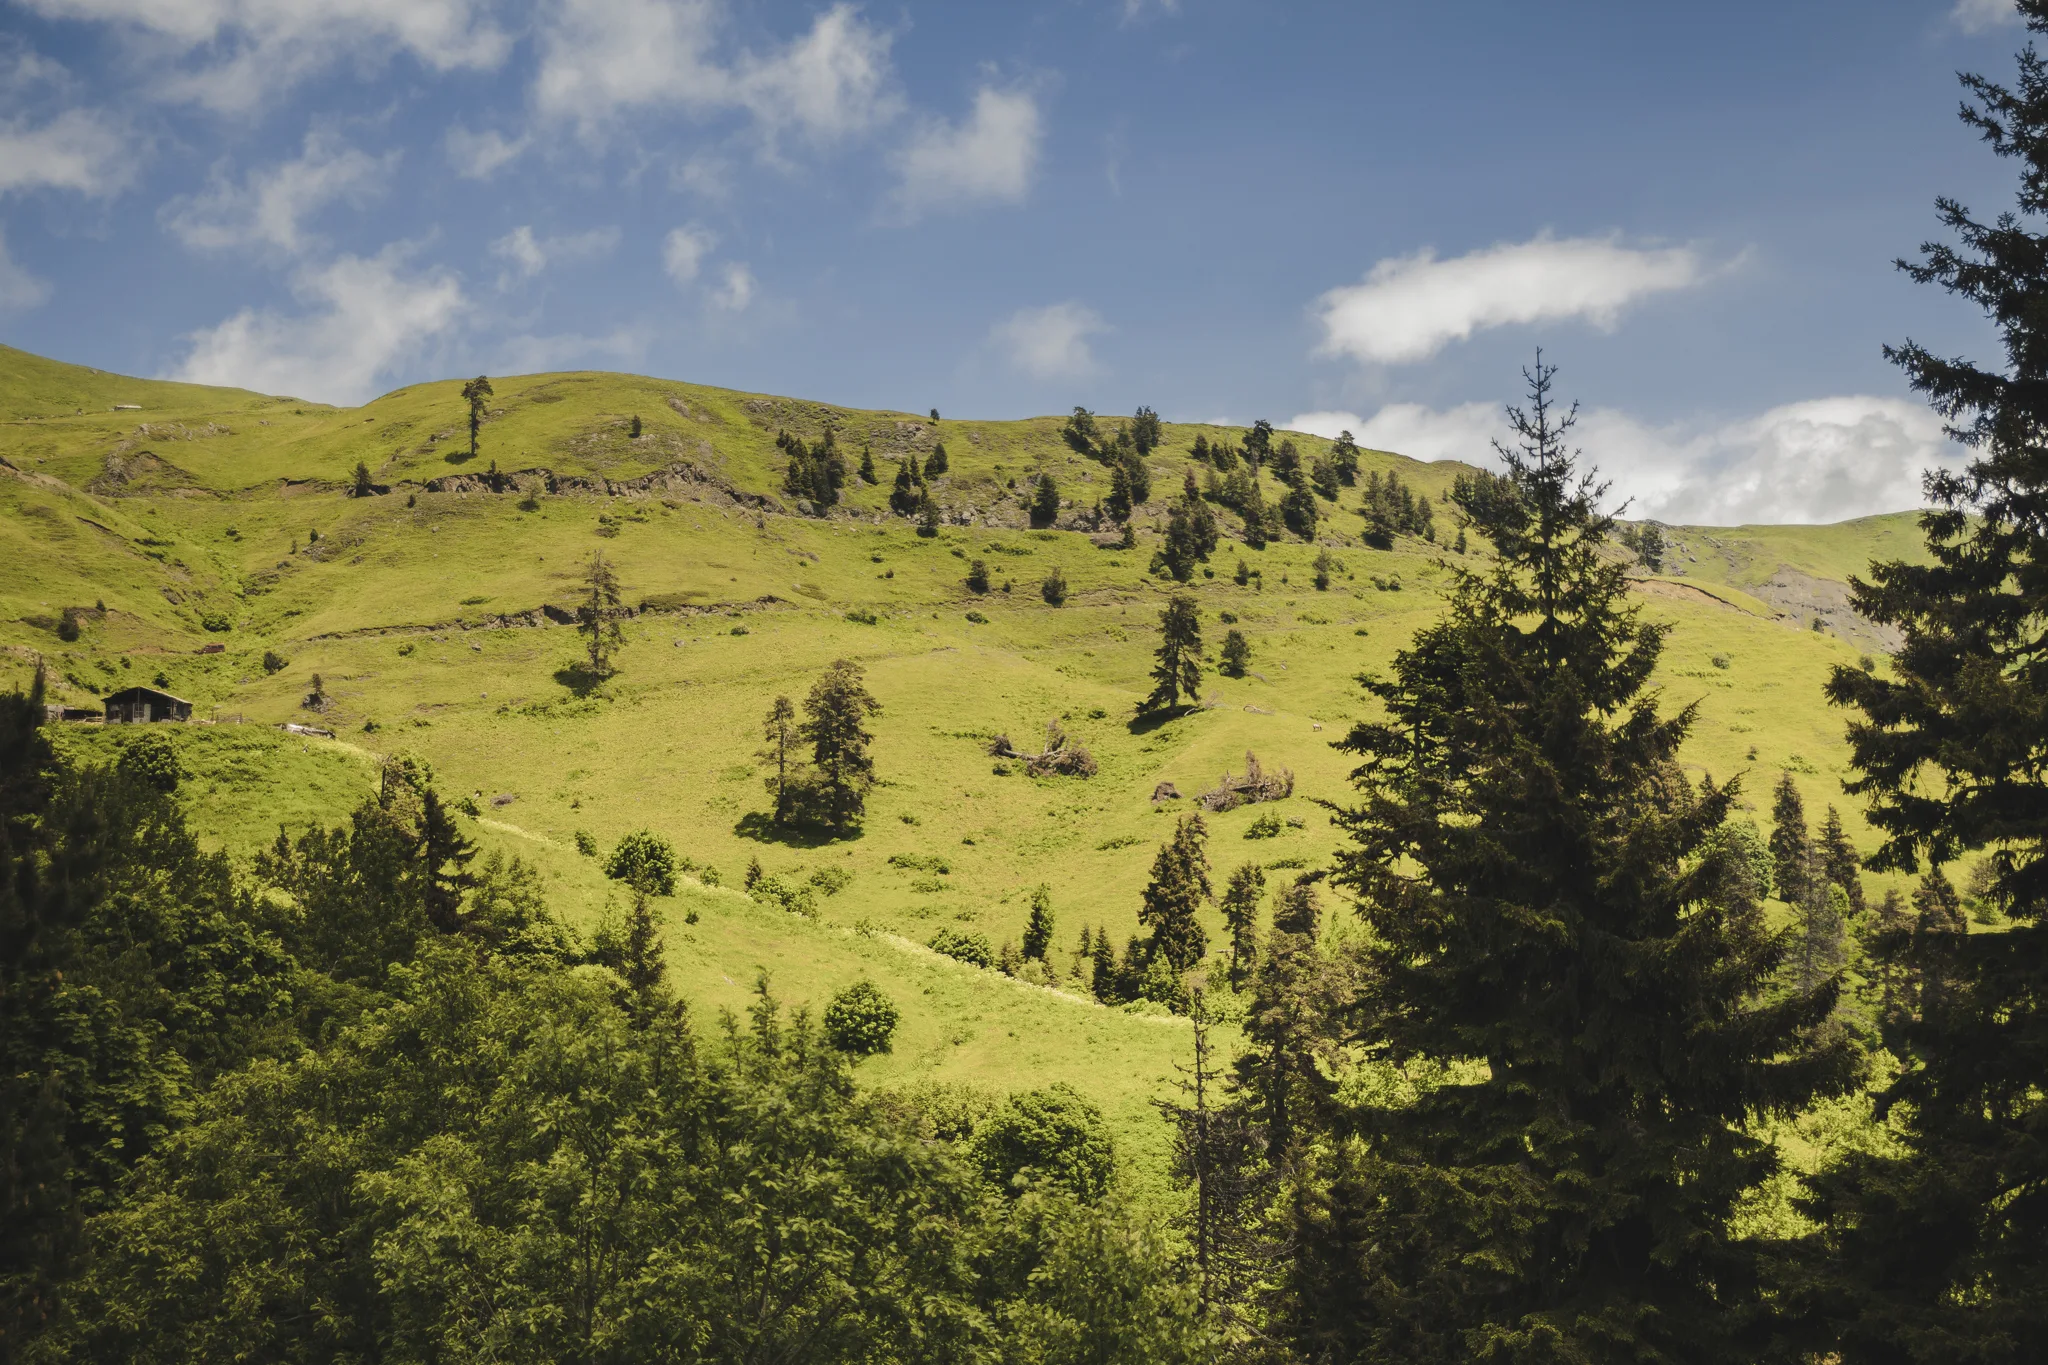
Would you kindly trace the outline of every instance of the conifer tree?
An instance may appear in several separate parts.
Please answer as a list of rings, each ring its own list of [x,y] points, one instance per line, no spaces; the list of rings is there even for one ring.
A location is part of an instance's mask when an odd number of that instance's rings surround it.
[[[1774,794],[1773,829],[1769,842],[1773,865],[1773,887],[1778,898],[1792,905],[1800,905],[1806,900],[1812,875],[1812,849],[1801,797],[1790,772],[1782,772]]]
[[[851,660],[839,659],[829,666],[813,685],[805,704],[806,718],[798,729],[801,738],[813,746],[812,764],[817,775],[815,820],[834,834],[848,834],[858,827],[865,813],[865,795],[874,787],[874,764],[868,748],[874,738],[864,727],[867,720],[881,711],[880,703],[865,689],[863,669]]]
[[[858,468],[858,475],[864,483],[871,485],[878,483],[878,475],[873,459],[870,447],[864,443]]]
[[[1048,888],[1041,884],[1032,893],[1029,917],[1022,939],[1022,954],[1025,959],[1047,960],[1055,929]]]
[[[1220,905],[1230,935],[1231,951],[1229,978],[1233,985],[1242,985],[1257,962],[1257,924],[1258,908],[1265,891],[1265,869],[1257,863],[1246,863],[1232,872]]]
[[[621,594],[616,575],[600,550],[594,552],[585,575],[585,599],[578,609],[578,631],[585,636],[590,675],[600,680],[612,676],[615,671],[614,658],[623,641],[623,632],[616,615],[621,603]]]
[[[802,788],[800,772],[802,760],[797,748],[800,738],[795,709],[788,696],[777,696],[766,715],[763,726],[765,746],[755,755],[771,769],[763,781],[774,804],[772,819],[777,827],[789,824],[796,812],[797,800]],[[757,861],[750,870],[750,876],[759,872]]]
[[[664,945],[651,900],[646,891],[636,886],[633,892],[633,903],[627,917],[623,942],[620,946],[619,974],[626,985],[632,1016],[643,1025],[652,1018],[664,1002],[666,966]]]
[[[1118,1003],[1122,998],[1120,977],[1115,949],[1104,927],[1098,931],[1092,952],[1090,990],[1103,1003]]]
[[[460,395],[466,402],[468,411],[469,455],[472,459],[478,455],[481,420],[487,409],[487,400],[493,396],[494,391],[487,377],[480,375],[464,384]]]
[[[1846,1044],[1817,1050],[1806,1040],[1834,1005],[1831,988],[1765,999],[1760,992],[1786,954],[1755,905],[1726,895],[1731,842],[1710,840],[1732,811],[1735,786],[1691,788],[1675,765],[1694,710],[1663,717],[1648,688],[1667,630],[1640,618],[1621,566],[1602,557],[1604,488],[1579,469],[1539,354],[1526,407],[1507,410],[1517,444],[1498,449],[1518,493],[1483,528],[1500,553],[1486,574],[1460,572],[1446,614],[1396,657],[1391,675],[1366,682],[1386,716],[1356,724],[1339,746],[1358,756],[1360,804],[1333,814],[1352,840],[1333,878],[1354,892],[1369,930],[1357,1045],[1392,1062],[1452,1067],[1410,1100],[1350,1100],[1338,1127],[1358,1144],[1331,1155],[1318,1215],[1297,1225],[1291,1329],[1300,1355],[1330,1359],[1752,1362],[1759,1250],[1731,1226],[1738,1200],[1775,1171],[1757,1116],[1792,1114],[1854,1074]]]
[[[1136,500],[1133,496],[1127,467],[1120,462],[1112,466],[1110,491],[1103,504],[1104,509],[1115,523],[1127,523],[1132,514]]]
[[[1860,920],[1865,911],[1866,903],[1860,874],[1861,860],[1847,836],[1837,809],[1830,804],[1814,853],[1820,874],[1830,883],[1841,888],[1845,894],[1851,916]]]
[[[1228,630],[1220,652],[1219,670],[1229,677],[1243,677],[1247,671],[1251,656],[1251,651],[1247,637],[1239,630],[1234,627]]]
[[[1141,707],[1141,711],[1173,710],[1184,704],[1191,704],[1199,697],[1202,647],[1198,610],[1194,598],[1176,594],[1162,612],[1160,620],[1161,642],[1155,654],[1156,663],[1151,675],[1156,686]]]
[[[1903,270],[1972,304],[1997,328],[2003,354],[1992,364],[1938,354],[1913,340],[1886,350],[1971,454],[1967,466],[1927,475],[1923,560],[1878,562],[1853,592],[1857,611],[1903,636],[1886,673],[1838,666],[1827,687],[1832,700],[1859,713],[1849,727],[1855,792],[1883,840],[1871,868],[1908,871],[1990,849],[1991,893],[2014,922],[2000,934],[1926,934],[1911,945],[1921,971],[1941,975],[1938,997],[1905,1031],[1906,1067],[1887,1092],[1903,1122],[1899,1154],[1852,1156],[1820,1187],[1829,1236],[1818,1255],[1831,1273],[1831,1342],[1845,1362],[2018,1359],[2048,1336],[2048,1161],[2039,1096],[2048,1038],[2048,680],[2039,665],[2048,631],[2048,359],[2048,227],[2048,64],[2030,43],[2019,55],[2014,84],[1966,74],[1962,120],[2017,171],[2016,209],[1983,219],[1953,198],[1936,201],[1951,241],[1928,244]],[[2048,32],[2048,0],[2018,0],[2015,9],[2033,34]]]
[[[1138,921],[1153,931],[1147,952],[1164,958],[1176,972],[1187,972],[1200,962],[1207,950],[1207,935],[1197,918],[1198,911],[1212,896],[1206,848],[1207,826],[1198,812],[1181,818],[1171,839],[1160,848],[1153,865],[1151,879],[1145,890]]]
[[[477,884],[477,877],[467,869],[476,848],[460,831],[438,793],[429,785],[420,791],[421,807],[418,831],[418,844],[423,872],[424,907],[430,923],[442,933],[454,933],[463,929],[462,902],[465,893]]]
[[[357,498],[372,496],[376,491],[366,462],[359,460],[353,475],[351,495]]]
[[[942,476],[948,471],[949,465],[947,454],[943,442],[938,442],[935,446],[923,469],[924,477],[928,479]]]
[[[1344,429],[1333,444],[1330,453],[1330,458],[1342,483],[1348,486],[1355,483],[1359,468],[1359,448],[1352,433]]]
[[[1133,445],[1140,455],[1147,455],[1160,444],[1162,436],[1162,425],[1156,412],[1149,407],[1139,406],[1128,429]]]
[[[893,484],[890,500],[891,509],[899,515],[906,516],[915,515],[926,498],[924,486],[914,452],[900,462]]]
[[[1035,527],[1051,526],[1057,519],[1060,503],[1057,484],[1051,473],[1041,473],[1035,481],[1033,498],[1030,507],[1030,520]]]

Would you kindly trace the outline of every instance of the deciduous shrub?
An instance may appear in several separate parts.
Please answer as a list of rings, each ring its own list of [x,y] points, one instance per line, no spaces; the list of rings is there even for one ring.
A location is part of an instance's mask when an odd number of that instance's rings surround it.
[[[894,1032],[899,1020],[898,1010],[887,995],[869,981],[862,980],[837,993],[828,1003],[823,1018],[826,1037],[833,1047],[850,1055],[863,1056],[890,1051]]]

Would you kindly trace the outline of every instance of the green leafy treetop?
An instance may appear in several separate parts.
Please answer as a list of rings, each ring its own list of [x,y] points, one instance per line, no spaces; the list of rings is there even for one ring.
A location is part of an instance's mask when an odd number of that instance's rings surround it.
[[[480,375],[464,384],[461,395],[468,407],[469,455],[474,459],[479,452],[479,441],[481,421],[487,409],[487,400],[493,396],[494,391],[487,377]]]
[[[2048,1339],[2048,1158],[2041,1095],[2048,1038],[2048,685],[2041,663],[2048,640],[2048,314],[2048,66],[2030,43],[2011,87],[1966,74],[1963,118],[1997,154],[2017,162],[2017,209],[1985,221],[1951,198],[1936,203],[1953,241],[1926,245],[1905,272],[1975,305],[1996,329],[2004,352],[1994,366],[1938,355],[1914,341],[1886,350],[1972,454],[1967,466],[1926,476],[1925,562],[1876,562],[1854,592],[1856,610],[1903,637],[1886,673],[1838,666],[1827,687],[1830,699],[1856,713],[1849,727],[1853,782],[1883,843],[1868,864],[1875,870],[1937,869],[1975,850],[1989,850],[1989,896],[2014,922],[1999,934],[1932,932],[1891,939],[1886,955],[1929,984],[1922,1010],[1902,1023],[1894,1044],[1906,1064],[1885,1095],[1900,1142],[1895,1155],[1851,1155],[1817,1184],[1814,1212],[1827,1220],[1814,1245],[1809,1306],[1826,1325],[1816,1335],[1847,1364],[2024,1358]],[[2048,0],[2018,0],[2016,8],[2032,33],[2048,32]]]
[[[1178,593],[1169,602],[1160,617],[1161,641],[1155,655],[1156,663],[1151,675],[1156,686],[1140,708],[1146,712],[1170,710],[1195,702],[1199,698],[1202,645],[1198,609],[1194,598]]]
[[[1297,1229],[1295,1329],[1303,1356],[1340,1359],[1752,1362],[1759,1248],[1730,1228],[1737,1202],[1777,1169],[1757,1116],[1791,1114],[1853,1079],[1846,1045],[1816,1052],[1805,1040],[1834,1005],[1833,981],[1807,994],[1763,994],[1786,955],[1755,902],[1730,895],[1711,836],[1730,816],[1734,786],[1690,788],[1675,761],[1694,711],[1663,717],[1647,688],[1666,629],[1640,620],[1620,565],[1603,560],[1602,488],[1578,471],[1539,354],[1527,408],[1507,411],[1518,444],[1500,451],[1520,496],[1483,528],[1501,553],[1488,574],[1460,573],[1447,613],[1396,657],[1391,678],[1367,681],[1386,718],[1358,723],[1339,746],[1361,759],[1352,777],[1363,800],[1333,815],[1352,840],[1333,879],[1356,894],[1369,934],[1356,1045],[1385,1062],[1427,1069],[1432,1080],[1411,1099],[1332,1100],[1357,1144],[1329,1156],[1322,1213]]]
[[[899,1020],[898,1010],[888,996],[871,982],[864,979],[835,994],[827,1004],[823,1017],[826,1039],[840,1051],[856,1057],[891,1052],[893,1035]]]
[[[1100,1108],[1065,1083],[1057,1083],[1044,1089],[1013,1094],[1003,1109],[983,1124],[974,1136],[976,1153],[985,1176],[1004,1190],[1017,1194],[1034,1182],[1046,1182],[1083,1199],[1098,1199],[1107,1194],[1115,1171],[1114,1147]]]

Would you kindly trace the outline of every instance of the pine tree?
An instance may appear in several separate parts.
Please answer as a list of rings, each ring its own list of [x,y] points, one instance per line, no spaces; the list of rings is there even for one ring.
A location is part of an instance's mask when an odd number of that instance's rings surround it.
[[[1846,835],[1838,810],[1830,804],[1814,854],[1819,870],[1826,880],[1844,891],[1852,917],[1860,920],[1867,908],[1860,874],[1861,859]]]
[[[949,465],[947,454],[943,442],[935,443],[934,449],[924,465],[923,475],[928,479],[939,477],[948,471]]]
[[[585,599],[578,609],[578,629],[585,637],[590,676],[602,680],[615,673],[615,655],[623,643],[623,632],[616,617],[622,601],[617,576],[600,551],[594,552],[585,575]]]
[[[1272,439],[1274,429],[1270,421],[1259,418],[1247,433],[1242,446],[1244,458],[1256,469],[1265,464],[1272,456]]]
[[[1160,444],[1162,436],[1162,425],[1156,412],[1149,407],[1139,406],[1128,429],[1134,446],[1140,455],[1147,455]]]
[[[1041,473],[1035,481],[1034,492],[1030,508],[1030,519],[1034,527],[1050,527],[1058,517],[1060,499],[1057,484],[1051,473]]]
[[[865,797],[874,785],[873,761],[867,749],[874,737],[864,728],[866,720],[881,711],[880,703],[865,689],[863,671],[857,663],[842,659],[831,664],[813,685],[805,704],[806,717],[799,729],[800,738],[813,745],[812,763],[817,775],[816,820],[827,829],[842,836],[858,828],[865,813]]]
[[[1112,466],[1110,491],[1103,504],[1105,510],[1114,522],[1127,524],[1132,514],[1136,500],[1133,496],[1127,467],[1120,462]]]
[[[1769,843],[1773,864],[1773,887],[1778,899],[1795,906],[1805,902],[1812,877],[1812,848],[1800,794],[1788,770],[1782,773],[1774,794],[1773,811],[1773,829]]]
[[[351,495],[357,498],[372,496],[376,491],[366,462],[359,460],[353,475]]]
[[[1229,978],[1233,986],[1241,986],[1257,963],[1257,921],[1259,904],[1265,892],[1265,869],[1257,863],[1246,863],[1231,873],[1220,907],[1230,933],[1231,951]]]
[[[1047,960],[1055,929],[1048,888],[1041,884],[1032,894],[1029,917],[1022,939],[1022,954],[1025,959]]]
[[[1347,486],[1355,483],[1360,465],[1359,450],[1353,435],[1349,430],[1343,430],[1331,447],[1330,457],[1342,483]]]
[[[1156,663],[1151,675],[1155,685],[1140,711],[1174,710],[1184,704],[1191,704],[1199,697],[1202,647],[1198,609],[1194,598],[1176,594],[1162,612],[1160,620],[1161,642],[1155,654]]]
[[[1121,981],[1115,950],[1104,927],[1098,931],[1092,952],[1091,973],[1091,991],[1102,1003],[1118,1003],[1122,1000]]]
[[[1228,630],[1220,652],[1220,671],[1229,677],[1243,677],[1247,671],[1251,656],[1251,651],[1247,637],[1239,630],[1233,627]]]
[[[978,558],[971,561],[969,569],[964,581],[969,590],[979,594],[986,594],[990,588],[990,580],[986,562]]]
[[[873,459],[870,447],[864,443],[858,468],[858,474],[862,481],[870,486],[878,483],[878,474]]]
[[[1953,198],[1936,202],[1953,242],[1931,243],[1903,270],[1972,304],[1997,327],[2004,352],[1995,366],[1939,355],[1913,340],[1886,350],[1972,455],[1965,468],[1928,474],[1924,560],[1877,562],[1853,593],[1857,611],[1903,637],[1886,674],[1838,666],[1827,687],[1831,700],[1860,712],[1849,728],[1854,782],[1883,841],[1870,867],[1906,871],[1991,848],[1991,892],[2015,922],[2000,934],[1928,934],[1913,946],[1922,970],[1940,972],[1939,1000],[1906,1029],[1906,1066],[1885,1097],[1898,1102],[1900,1154],[1851,1158],[1820,1187],[1830,1234],[1818,1253],[1839,1296],[1828,1305],[1843,1362],[2020,1359],[2048,1336],[2048,1202],[2048,1158],[2038,1097],[2048,1042],[2048,804],[2048,679],[2039,668],[2048,624],[2048,448],[2039,435],[2048,425],[2048,264],[2048,62],[2030,45],[2020,53],[2014,85],[1965,74],[1963,119],[1998,155],[2018,162],[2016,209],[1982,220]],[[2048,33],[2048,0],[2017,0],[2016,9],[2032,33]]]
[[[643,1025],[651,1020],[665,1002],[665,948],[650,897],[636,886],[621,949],[620,974],[627,989],[633,1017]]]
[[[464,384],[461,395],[468,407],[469,457],[473,459],[479,454],[480,426],[486,411],[487,401],[493,395],[494,391],[487,377],[480,375]]]
[[[899,515],[914,516],[926,499],[923,481],[917,467],[916,457],[913,453],[900,462],[894,479],[890,500],[891,509]]]
[[[424,873],[424,905],[430,923],[442,933],[454,933],[463,929],[462,902],[466,892],[477,885],[477,877],[467,869],[476,852],[473,844],[462,834],[438,794],[430,785],[420,791],[421,807],[418,835],[420,860]]]
[[[1152,931],[1148,952],[1163,957],[1176,972],[1187,972],[1199,963],[1207,951],[1207,936],[1197,917],[1200,907],[1212,897],[1206,848],[1207,826],[1198,812],[1181,818],[1171,839],[1161,846],[1153,864],[1151,880],[1145,890],[1138,921]]]
[[[1854,1076],[1846,1043],[1816,1051],[1806,1039],[1833,1007],[1833,990],[1761,998],[1785,951],[1755,904],[1726,897],[1728,844],[1710,839],[1732,812],[1735,786],[1691,788],[1675,763],[1695,712],[1662,717],[1648,691],[1667,629],[1640,619],[1621,566],[1603,557],[1605,488],[1579,470],[1539,354],[1526,407],[1507,410],[1516,445],[1498,448],[1518,491],[1483,528],[1500,552],[1486,574],[1459,572],[1447,612],[1367,685],[1387,715],[1355,725],[1339,746],[1359,757],[1360,804],[1332,816],[1352,840],[1332,878],[1354,891],[1368,931],[1356,1045],[1394,1062],[1454,1066],[1412,1099],[1347,1098],[1338,1128],[1358,1145],[1331,1153],[1317,1215],[1296,1226],[1292,1332],[1300,1355],[1334,1359],[1748,1362],[1757,1354],[1741,1330],[1763,1307],[1756,1285],[1761,1249],[1730,1226],[1739,1199],[1776,1170],[1758,1116],[1791,1114]],[[1275,909],[1276,928],[1305,916]]]
[[[800,738],[795,709],[788,696],[776,696],[764,720],[763,730],[765,745],[755,756],[772,769],[763,781],[774,804],[772,820],[779,827],[789,824],[797,813],[798,799],[802,790],[801,770],[802,760],[797,748]],[[749,873],[758,872],[757,862]]]

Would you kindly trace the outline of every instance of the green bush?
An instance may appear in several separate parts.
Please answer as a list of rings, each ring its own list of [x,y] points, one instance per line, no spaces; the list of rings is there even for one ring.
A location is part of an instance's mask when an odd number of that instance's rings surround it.
[[[931,939],[928,946],[934,951],[970,965],[986,969],[993,966],[995,955],[987,938],[980,934],[942,928]]]
[[[606,876],[626,882],[649,895],[673,895],[675,889],[676,857],[673,847],[667,840],[644,828],[625,835],[615,847],[605,866]]]
[[[1266,813],[1256,818],[1247,829],[1244,836],[1247,839],[1260,839],[1277,837],[1284,830],[1281,821],[1274,814]]]
[[[586,830],[578,829],[574,834],[574,842],[578,852],[584,856],[591,857],[598,856],[599,848],[594,836]]]
[[[1003,1109],[979,1128],[974,1141],[974,1155],[985,1176],[1004,1190],[1015,1192],[1040,1181],[1065,1189],[1083,1200],[1096,1200],[1107,1194],[1115,1172],[1114,1147],[1100,1109],[1066,1083],[1056,1083],[1048,1088],[1013,1094]]]
[[[168,794],[176,790],[185,774],[174,745],[167,735],[151,730],[140,734],[124,748],[118,761],[120,771],[141,780],[157,790]]]
[[[827,1039],[834,1048],[851,1055],[863,1056],[890,1051],[899,1016],[897,1008],[885,993],[868,981],[861,980],[834,995],[826,1006],[823,1021]]]
[[[266,674],[276,674],[288,666],[289,660],[273,650],[266,650],[262,659],[262,666]]]

